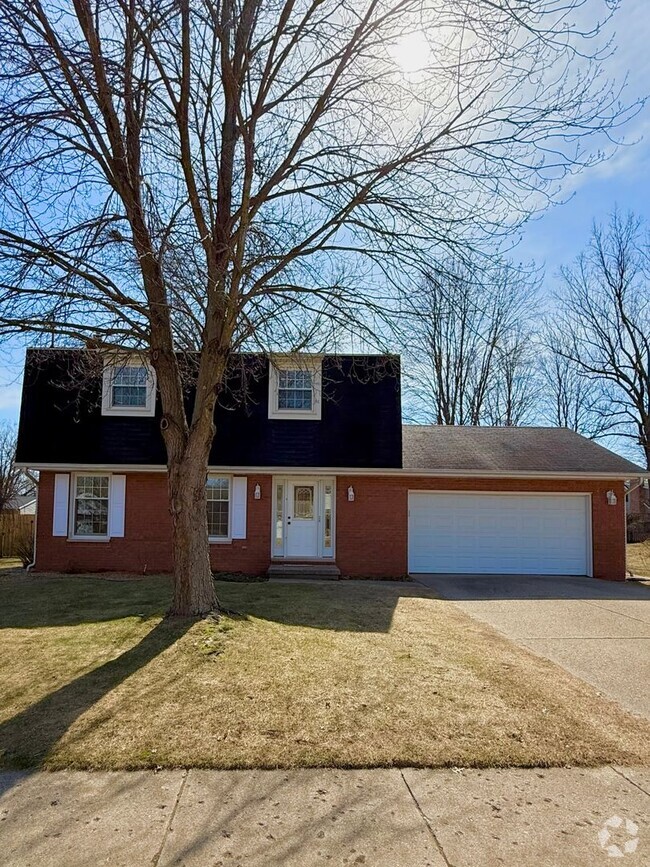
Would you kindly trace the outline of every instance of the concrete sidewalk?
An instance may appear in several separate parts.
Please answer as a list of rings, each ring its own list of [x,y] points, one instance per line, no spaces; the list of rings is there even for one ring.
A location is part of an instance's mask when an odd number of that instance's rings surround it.
[[[510,867],[592,867],[618,854],[624,864],[650,864],[650,771],[606,767],[597,769],[467,770],[420,770],[180,771],[99,773],[0,773],[0,862],[17,867],[81,867],[89,864],[128,867],[180,865],[187,867],[355,867]]]

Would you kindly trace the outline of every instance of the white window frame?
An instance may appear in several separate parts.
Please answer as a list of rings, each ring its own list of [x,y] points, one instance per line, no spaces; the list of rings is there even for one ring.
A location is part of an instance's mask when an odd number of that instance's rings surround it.
[[[207,487],[207,480],[211,478],[224,479],[228,481],[228,535],[223,537],[219,536],[212,536],[208,535],[208,540],[209,544],[226,544],[231,543],[233,539],[232,534],[232,525],[233,517],[232,513],[233,507],[233,476],[230,474],[226,474],[214,472],[208,472],[206,479],[206,489]],[[206,519],[207,522],[207,514]]]
[[[135,357],[126,357],[122,359],[113,359],[104,366],[102,386],[102,416],[121,416],[152,417],[155,413],[156,381],[156,373],[152,366],[142,359]],[[113,390],[113,379],[115,371],[125,367],[145,368],[147,375],[147,393],[145,406],[141,407],[133,406],[114,406],[112,402]]]
[[[110,541],[111,501],[112,489],[112,474],[104,472],[91,472],[82,471],[71,474],[71,483],[69,495],[68,518],[68,528],[69,526],[68,539],[72,541],[97,542],[105,542]],[[75,509],[77,497],[77,479],[80,477],[99,477],[108,479],[108,499],[107,532],[105,535],[83,535],[75,532]]]
[[[296,420],[321,420],[322,388],[322,356],[275,356],[270,359],[269,370],[268,419]],[[308,371],[312,377],[312,409],[280,409],[278,405],[279,387],[279,370]]]

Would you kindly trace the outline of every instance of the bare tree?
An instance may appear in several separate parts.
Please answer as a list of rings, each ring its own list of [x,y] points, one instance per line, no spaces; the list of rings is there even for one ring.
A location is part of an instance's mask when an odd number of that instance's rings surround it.
[[[590,439],[596,439],[610,434],[616,426],[615,421],[609,415],[609,407],[602,383],[587,376],[578,370],[575,364],[558,351],[565,342],[564,335],[560,333],[557,328],[552,328],[545,338],[545,348],[542,352],[539,365],[541,386],[539,411],[544,419],[550,424],[571,429]]]
[[[533,337],[532,328],[529,323],[525,323],[504,340],[498,351],[492,376],[492,383],[487,395],[485,414],[485,423],[498,426],[512,426],[528,424],[536,419],[540,395],[540,384],[537,363],[538,346]]]
[[[14,464],[16,445],[16,429],[7,423],[0,423],[0,512],[2,512],[14,498],[25,491],[25,479],[20,471]]]
[[[397,310],[396,295],[432,249],[456,249],[482,237],[506,231],[554,195],[563,176],[592,161],[580,141],[592,132],[612,129],[623,115],[616,90],[602,79],[599,49],[589,49],[600,26],[581,31],[568,21],[584,0],[467,0],[461,4],[440,0],[185,0],[75,0],[67,6],[48,0],[0,0],[0,182],[2,186],[0,245],[0,330],[41,334],[109,349],[122,345],[143,352],[154,367],[162,403],[175,562],[173,613],[202,614],[216,607],[204,515],[207,455],[214,438],[214,407],[231,353],[243,346],[272,350],[325,345],[342,331],[371,338]],[[196,396],[191,413],[186,415],[178,349],[197,348]],[[422,69],[400,67],[395,49],[422,43]]]
[[[597,389],[597,399],[587,398],[589,410],[606,431],[628,439],[643,450],[646,466],[650,467],[650,240],[643,222],[632,214],[623,216],[615,210],[606,228],[594,226],[590,243],[573,266],[562,270],[564,290],[559,299],[559,326],[566,338],[555,347],[561,370],[563,361],[568,363],[568,375],[586,381],[592,390]]]
[[[534,406],[535,398],[527,348],[529,337],[526,320],[534,288],[530,275],[500,262],[488,268],[450,262],[444,269],[430,272],[413,302],[415,318],[407,349],[412,360],[410,380],[418,417],[449,425],[510,424],[521,423]]]

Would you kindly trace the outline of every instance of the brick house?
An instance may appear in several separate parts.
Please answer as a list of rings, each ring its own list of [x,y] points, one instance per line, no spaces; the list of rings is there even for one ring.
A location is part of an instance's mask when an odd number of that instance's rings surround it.
[[[216,433],[206,478],[209,539],[213,569],[254,574],[310,569],[343,576],[400,577],[408,573],[565,574],[620,580],[625,578],[625,482],[649,475],[640,467],[564,428],[487,428],[402,425],[399,358],[392,356],[240,356],[233,360],[227,384],[215,413]],[[46,571],[91,571],[162,572],[171,570],[172,556],[160,407],[153,370],[132,356],[108,363],[92,350],[28,350],[17,449],[18,465],[40,471],[36,542],[36,569]],[[192,403],[192,385],[188,376],[187,402]]]

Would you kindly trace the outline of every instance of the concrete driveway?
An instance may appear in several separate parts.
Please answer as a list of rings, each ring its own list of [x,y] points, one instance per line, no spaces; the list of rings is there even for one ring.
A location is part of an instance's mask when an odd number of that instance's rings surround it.
[[[443,597],[453,601],[469,614],[493,626],[512,640],[561,665],[567,670],[588,682],[632,712],[650,717],[650,587],[630,582],[609,582],[586,577],[487,575],[431,575],[416,575],[417,580]]]

